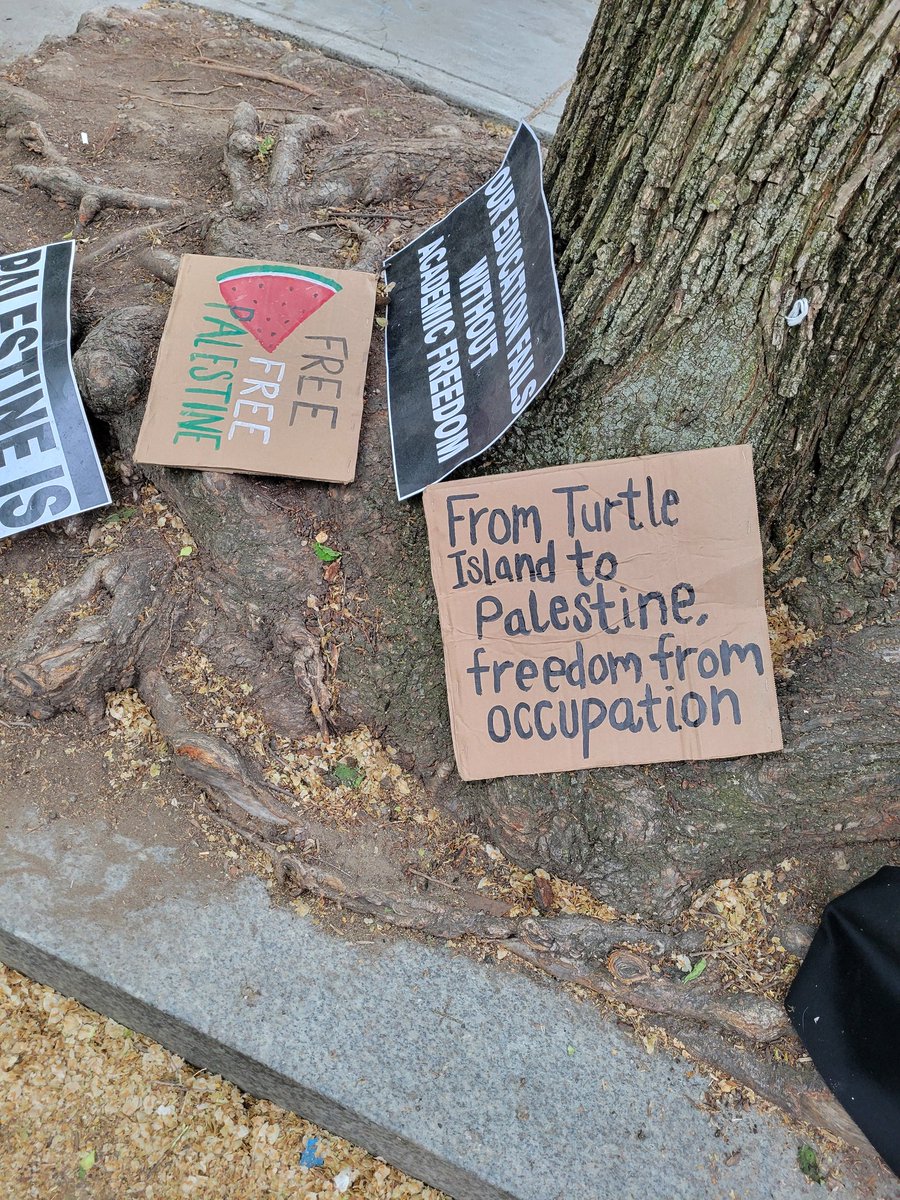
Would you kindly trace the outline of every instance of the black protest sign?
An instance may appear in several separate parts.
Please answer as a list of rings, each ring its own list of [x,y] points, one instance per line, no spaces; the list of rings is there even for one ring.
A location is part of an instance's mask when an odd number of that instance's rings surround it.
[[[540,146],[531,128],[521,125],[499,170],[485,185],[384,264],[390,295],[386,340],[389,410],[395,475],[399,499],[407,499],[487,450],[529,405],[561,361],[564,350],[564,331],[553,257],[550,221],[542,186]]]
[[[109,503],[110,498],[72,371],[70,352],[70,291],[74,243],[62,242],[0,257],[0,536],[6,536]]]

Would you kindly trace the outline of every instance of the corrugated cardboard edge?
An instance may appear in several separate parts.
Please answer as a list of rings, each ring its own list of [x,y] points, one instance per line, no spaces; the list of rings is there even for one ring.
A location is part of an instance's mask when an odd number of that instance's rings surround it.
[[[146,431],[152,419],[150,404],[154,376],[161,367],[161,358],[166,345],[166,336],[173,320],[179,298],[184,289],[186,276],[181,272],[181,262],[155,359],[146,405],[133,455],[135,463],[167,467],[171,469],[209,471],[334,484],[349,484],[355,482],[358,467],[363,418],[365,414],[365,390],[367,386],[371,354],[367,352],[363,386],[355,439],[355,452],[349,474],[294,475],[228,466],[210,462],[206,465],[185,465],[162,461],[148,451]],[[367,282],[371,309],[369,337],[371,343],[371,328],[374,318],[377,287],[380,276],[376,273],[359,271],[352,274]],[[280,260],[240,259],[249,264],[295,266],[300,264],[285,263]],[[216,257],[233,258],[237,256],[183,254],[180,259]],[[345,273],[348,268],[334,268]]]
[[[464,782],[473,782],[518,776],[470,773],[464,747],[458,735],[451,695],[451,681],[445,648],[453,632],[439,586],[439,557],[429,535],[429,554],[433,585],[438,603],[448,714],[457,772]],[[766,619],[766,635],[760,647],[765,670],[762,682],[774,710],[774,716],[767,730],[774,744],[768,749],[752,752],[758,754],[782,752],[784,746],[768,629]],[[652,462],[657,454],[647,454],[538,468],[481,477],[486,479],[501,478],[505,481],[523,479],[537,475],[545,476],[550,472],[580,470],[612,463],[623,465]],[[522,777],[540,774],[566,773],[573,770],[624,769],[629,766],[684,761],[688,762],[725,760],[736,757],[730,754],[706,754],[700,756],[654,759],[641,764],[602,764],[549,769],[545,772],[525,772]],[[756,491],[752,444],[741,443],[733,446],[700,447],[692,450],[659,452],[699,455],[730,449],[736,450],[748,467],[752,493],[756,501]],[[752,505],[750,517],[758,551],[759,575],[759,601],[765,616],[764,562],[757,502]],[[432,483],[423,491],[423,507],[426,517],[437,515],[436,490],[449,485],[446,479]],[[460,487],[475,483],[477,477],[460,481]]]

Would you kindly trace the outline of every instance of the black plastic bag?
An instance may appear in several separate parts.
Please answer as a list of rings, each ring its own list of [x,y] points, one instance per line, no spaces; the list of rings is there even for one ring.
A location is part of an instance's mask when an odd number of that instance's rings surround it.
[[[900,1175],[900,867],[884,867],[869,879],[831,902],[825,909],[821,924],[785,1001],[790,1020],[827,1085],[894,1172]]]

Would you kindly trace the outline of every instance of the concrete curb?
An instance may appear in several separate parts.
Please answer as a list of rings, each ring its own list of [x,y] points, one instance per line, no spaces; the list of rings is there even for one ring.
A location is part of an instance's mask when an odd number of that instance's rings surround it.
[[[697,1108],[709,1081],[689,1064],[645,1051],[599,1012],[537,977],[474,961],[445,947],[379,936],[355,945],[272,903],[260,880],[200,876],[177,846],[125,837],[99,822],[47,821],[8,802],[0,861],[0,960],[155,1038],[193,1064],[221,1073],[244,1089],[290,1108],[461,1200],[713,1200],[733,1193],[745,1200],[801,1200],[808,1188],[796,1166],[797,1140],[775,1118],[754,1112],[716,1117]]]

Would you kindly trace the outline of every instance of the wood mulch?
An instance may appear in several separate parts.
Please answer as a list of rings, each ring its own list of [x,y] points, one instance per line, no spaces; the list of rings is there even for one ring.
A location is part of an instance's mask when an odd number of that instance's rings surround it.
[[[186,1197],[239,1197],[243,1200],[333,1200],[342,1195],[349,1200],[447,1200],[440,1192],[408,1177],[352,1144],[269,1102],[251,1097],[220,1077],[195,1068],[151,1040],[0,964],[0,1196],[7,1200],[177,1200]],[[319,1138],[314,1152],[325,1162],[320,1168],[299,1165],[309,1138]]]

